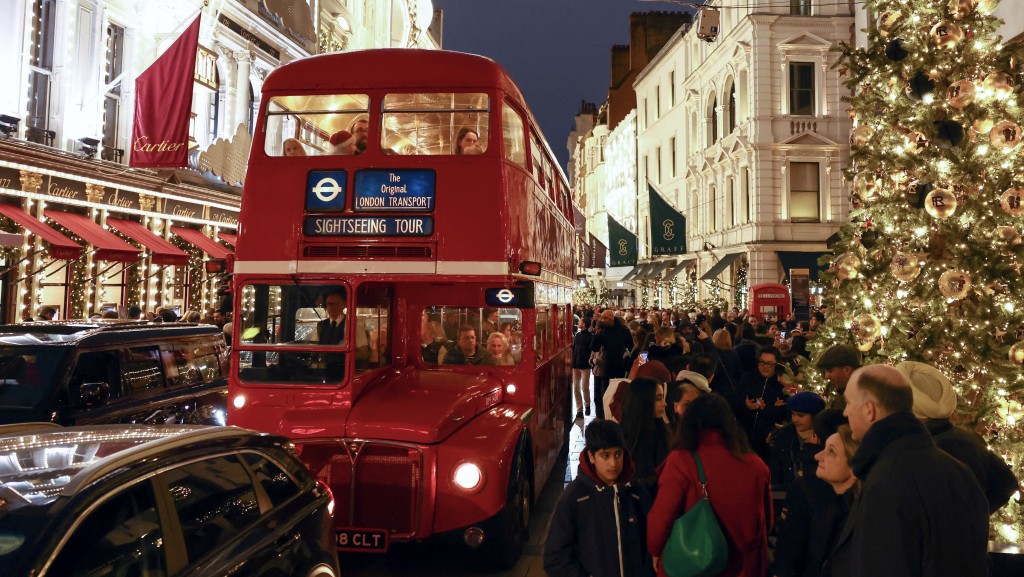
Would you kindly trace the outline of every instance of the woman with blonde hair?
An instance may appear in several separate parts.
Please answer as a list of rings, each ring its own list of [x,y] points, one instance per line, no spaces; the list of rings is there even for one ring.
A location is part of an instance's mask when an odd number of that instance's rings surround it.
[[[294,138],[288,138],[283,141],[283,155],[288,157],[307,156],[306,150],[298,139]]]
[[[489,356],[483,360],[480,364],[485,365],[508,366],[513,366],[516,364],[510,351],[510,344],[508,338],[503,332],[495,331],[488,336],[486,343],[486,348]]]

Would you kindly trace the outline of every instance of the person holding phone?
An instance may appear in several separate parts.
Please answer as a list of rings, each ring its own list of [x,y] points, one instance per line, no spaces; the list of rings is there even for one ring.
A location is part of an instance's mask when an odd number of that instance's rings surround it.
[[[768,444],[768,437],[777,424],[781,424],[785,419],[787,411],[783,386],[778,377],[779,360],[781,355],[775,347],[762,347],[758,352],[756,369],[745,373],[740,379],[739,390],[745,400],[740,408],[740,424],[746,432],[755,452],[767,463],[770,458],[770,448]]]

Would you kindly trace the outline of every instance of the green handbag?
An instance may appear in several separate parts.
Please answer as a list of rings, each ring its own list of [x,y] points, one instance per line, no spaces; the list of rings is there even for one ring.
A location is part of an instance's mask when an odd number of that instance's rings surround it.
[[[664,549],[661,561],[664,572],[670,577],[712,577],[722,572],[726,566],[729,554],[724,535],[708,498],[706,477],[701,460],[695,451],[691,451],[697,467],[703,496],[698,502],[675,521],[671,533]]]

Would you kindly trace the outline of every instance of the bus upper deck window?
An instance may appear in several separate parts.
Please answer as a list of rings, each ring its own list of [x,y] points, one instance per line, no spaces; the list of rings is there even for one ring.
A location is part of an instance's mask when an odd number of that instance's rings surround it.
[[[487,151],[489,139],[489,97],[483,93],[397,93],[386,95],[383,102],[383,129],[381,135],[381,146],[385,154],[406,155],[443,155],[482,154]]]
[[[308,95],[276,96],[270,99],[267,110],[265,151],[268,156],[298,156],[359,154],[366,149],[370,127],[368,112],[369,97],[364,94],[347,94],[343,95]]]
[[[517,112],[506,103],[502,112],[503,138],[504,150],[505,158],[525,168],[526,163],[525,133],[523,120]]]

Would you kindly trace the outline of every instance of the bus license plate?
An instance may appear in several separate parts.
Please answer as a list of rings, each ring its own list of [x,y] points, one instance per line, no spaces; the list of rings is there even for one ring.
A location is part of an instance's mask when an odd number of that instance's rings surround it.
[[[343,551],[372,552],[383,552],[387,551],[389,543],[387,530],[349,529],[339,529],[336,536],[338,549]]]

